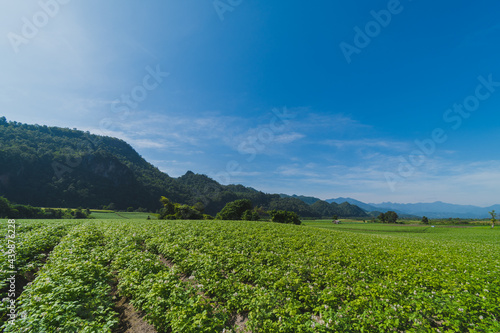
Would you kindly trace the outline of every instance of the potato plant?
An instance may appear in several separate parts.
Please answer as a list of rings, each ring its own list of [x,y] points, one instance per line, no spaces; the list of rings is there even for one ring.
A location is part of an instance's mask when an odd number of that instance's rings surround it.
[[[28,278],[42,266],[51,250],[55,247],[73,224],[65,223],[44,224],[39,222],[31,223],[15,223],[16,228],[16,232],[13,238],[9,238],[14,234],[8,234],[5,227],[1,229],[2,234],[7,235],[0,239],[1,248],[0,259],[0,327],[8,318],[6,317],[9,295],[12,296],[9,291],[7,279],[14,274],[17,286],[20,289],[20,282],[26,282]],[[12,250],[8,248],[10,244],[15,244],[15,248]],[[7,222],[1,225],[6,226]],[[16,294],[21,292],[16,290]]]

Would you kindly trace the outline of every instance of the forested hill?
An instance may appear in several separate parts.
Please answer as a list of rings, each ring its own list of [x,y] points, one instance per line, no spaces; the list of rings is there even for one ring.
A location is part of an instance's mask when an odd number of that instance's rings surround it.
[[[22,124],[14,122],[6,122],[5,118],[0,118],[0,192],[13,202],[46,207],[74,207],[95,208],[113,203],[119,208],[125,208],[131,206],[155,209],[158,205],[158,198],[162,195],[171,196],[173,200],[184,201],[189,198],[188,191],[173,179],[147,162],[127,143],[119,139],[93,135],[80,131],[62,128]]]
[[[137,208],[141,207],[154,211],[160,207],[159,198],[164,195],[174,202],[190,204],[201,202],[205,207],[205,213],[213,215],[222,209],[227,202],[245,198],[250,199],[255,206],[260,206],[266,209],[279,209],[295,211],[303,216],[311,217],[330,216],[366,216],[365,212],[355,205],[320,202],[310,206],[297,198],[282,198],[276,194],[268,194],[240,185],[222,185],[207,176],[188,172],[182,177],[172,178],[143,159],[128,143],[119,139],[91,134],[86,132],[64,128],[30,125],[8,121],[2,116],[0,122],[0,194],[15,203],[44,207],[70,207],[99,208],[113,203],[116,209]]]

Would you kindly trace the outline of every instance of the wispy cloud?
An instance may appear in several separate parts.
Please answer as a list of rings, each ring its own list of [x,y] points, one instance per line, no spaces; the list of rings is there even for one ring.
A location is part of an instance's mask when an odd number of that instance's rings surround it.
[[[294,183],[294,188],[303,188],[321,198],[326,199],[336,197],[352,197],[367,202],[379,203],[383,201],[404,202],[425,202],[444,201],[454,203],[484,205],[490,205],[498,203],[498,198],[489,195],[500,189],[500,161],[468,162],[459,163],[442,158],[437,158],[430,163],[431,167],[421,170],[406,181],[394,192],[389,189],[385,176],[386,167],[394,163],[395,159],[391,157],[381,158],[378,162],[362,162],[358,165],[353,166],[341,164],[330,165],[319,162],[311,163],[295,163],[278,166],[273,174]],[[273,181],[264,179],[262,186],[267,186],[263,183]]]
[[[276,137],[274,141],[277,143],[284,144],[288,144],[301,139],[305,137],[305,135],[300,133],[285,133],[287,134],[283,134]]]
[[[329,131],[338,131],[345,133],[354,130],[366,130],[372,128],[372,126],[362,123],[355,119],[340,112],[322,113],[318,113],[308,110],[308,112],[301,115],[294,124],[294,127],[306,131],[318,131],[318,129],[322,131],[326,130]]]
[[[338,139],[334,140],[326,140],[321,143],[323,144],[335,147],[340,149],[363,148],[368,148],[366,147],[375,148],[381,148],[388,149],[394,151],[406,151],[412,147],[411,143],[394,141],[382,139],[359,139],[353,140],[347,139],[345,140]]]

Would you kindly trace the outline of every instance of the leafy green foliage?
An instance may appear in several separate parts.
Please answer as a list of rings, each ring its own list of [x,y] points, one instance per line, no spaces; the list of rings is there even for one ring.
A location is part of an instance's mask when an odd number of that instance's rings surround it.
[[[271,216],[271,221],[274,222],[280,223],[291,224],[300,225],[301,223],[299,216],[294,212],[271,210],[273,211],[269,211],[269,215]]]
[[[25,225],[25,223],[15,223],[15,234],[13,238],[7,237],[0,239],[1,250],[0,257],[0,298],[2,301],[0,304],[0,327],[7,319],[8,308],[8,303],[4,301],[8,295],[8,287],[7,278],[11,276],[13,270],[15,273],[15,277],[16,281],[24,281],[29,276],[36,272],[39,267],[43,266],[49,252],[58,244],[61,239],[73,225],[67,222],[58,221],[50,224],[38,222]],[[1,224],[0,231],[3,234],[13,236],[8,231],[6,222]],[[15,244],[15,257],[10,257],[9,245]],[[18,294],[22,290],[16,290]]]
[[[106,267],[109,253],[103,250],[102,239],[102,233],[93,226],[76,226],[51,253],[49,262],[42,268],[33,284],[27,286],[18,301],[18,310],[21,315],[17,318],[14,325],[6,324],[3,332],[53,332],[57,329],[66,332],[111,332],[111,328],[118,323],[117,315],[114,311],[110,293],[111,276]]]
[[[253,207],[251,201],[247,199],[241,199],[229,203],[217,214],[216,219],[223,220],[242,220],[243,215],[245,215],[247,218],[249,213],[246,211],[251,211]],[[250,212],[250,218],[252,215]]]
[[[491,218],[492,227],[493,229],[497,220],[496,218],[497,214],[496,214],[495,210],[493,210],[490,212],[489,213],[491,216]]]
[[[15,219],[86,219],[90,218],[90,213],[79,208],[75,210],[69,209],[65,210],[46,208],[44,209],[25,205],[11,204],[5,197],[0,197],[0,217]]]
[[[258,212],[254,210],[246,210],[242,215],[241,219],[243,220],[250,221],[258,221],[260,220],[260,216]]]
[[[380,213],[378,217],[379,221],[383,223],[396,223],[398,218],[398,214],[393,211],[389,211],[385,213]]]
[[[203,209],[203,206],[196,205],[194,206],[182,205],[177,203],[173,203],[167,198],[162,196],[160,200],[164,207],[164,208],[160,210],[160,214],[159,218],[162,219],[174,220],[178,219],[189,220],[209,219],[210,217],[202,213]]]

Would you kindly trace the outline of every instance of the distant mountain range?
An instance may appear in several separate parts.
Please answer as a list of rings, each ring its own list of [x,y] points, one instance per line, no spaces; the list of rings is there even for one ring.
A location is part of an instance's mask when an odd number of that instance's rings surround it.
[[[377,204],[373,203],[367,203],[348,197],[341,197],[337,198],[324,200],[327,202],[340,204],[346,202],[362,209],[369,214],[376,217],[381,212],[386,212],[390,210],[395,211],[400,217],[417,218],[424,216],[431,218],[476,218],[481,219],[490,217],[489,212],[493,210],[500,212],[500,205],[495,205],[488,207],[482,207],[470,205],[462,205],[445,203],[440,201],[429,203],[404,204],[400,203],[385,202]],[[309,204],[313,204],[321,199],[315,197],[299,195],[294,195],[290,196],[283,194],[279,195],[283,197],[290,197],[299,199]]]
[[[385,212],[389,210],[396,211],[399,215],[406,214],[420,217],[425,216],[429,218],[486,218],[490,216],[488,212],[493,210],[500,211],[500,205],[496,205],[485,208],[471,205],[463,205],[451,204],[438,201],[433,203],[425,203],[405,204],[388,202],[384,202],[379,204],[369,203],[368,204],[351,198],[341,198],[325,200],[328,202],[347,202],[355,205],[367,211],[381,211]]]

